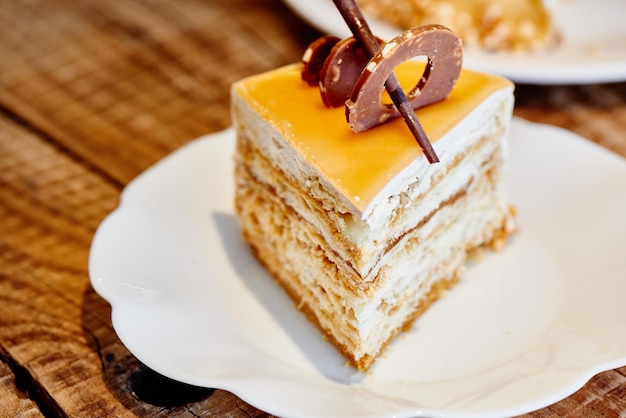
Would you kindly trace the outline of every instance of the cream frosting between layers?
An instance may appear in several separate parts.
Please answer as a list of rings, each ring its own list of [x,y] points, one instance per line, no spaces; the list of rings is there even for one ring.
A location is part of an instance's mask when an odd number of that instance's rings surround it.
[[[242,80],[233,86],[233,92],[238,95],[275,130],[281,138],[271,135],[276,143],[265,146],[269,157],[289,175],[302,177],[302,169],[308,169],[305,174],[322,178],[326,181],[328,188],[341,198],[343,205],[336,210],[355,214],[372,226],[384,219],[387,212],[384,208],[386,199],[401,192],[409,178],[423,182],[438,165],[430,166],[401,119],[359,134],[353,134],[345,120],[344,108],[328,109],[324,107],[317,89],[307,86],[300,78],[300,66],[296,64]],[[499,103],[504,95],[511,96],[513,86],[508,80],[464,69],[449,99],[416,111],[417,115],[439,156],[455,155],[463,138],[458,136],[464,120],[489,110],[488,102]],[[398,67],[395,72],[403,86],[409,87],[422,75],[423,63],[407,62]]]

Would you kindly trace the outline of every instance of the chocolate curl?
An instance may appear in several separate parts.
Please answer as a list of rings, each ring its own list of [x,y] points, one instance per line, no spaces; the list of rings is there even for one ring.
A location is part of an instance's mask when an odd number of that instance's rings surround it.
[[[409,129],[421,148],[429,163],[435,163],[440,161],[421,125],[418,120],[414,110],[394,74],[392,73],[385,83],[385,87],[392,101],[402,116]],[[378,51],[380,46],[376,38],[372,33],[360,9],[354,0],[332,0],[356,39],[360,42],[371,59]]]

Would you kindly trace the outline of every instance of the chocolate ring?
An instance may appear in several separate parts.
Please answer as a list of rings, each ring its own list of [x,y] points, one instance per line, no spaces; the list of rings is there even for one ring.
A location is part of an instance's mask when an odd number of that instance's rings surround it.
[[[383,104],[382,99],[386,81],[396,66],[405,61],[418,56],[425,56],[429,59],[425,69],[416,86],[407,95],[413,110],[444,99],[449,95],[461,72],[462,58],[462,48],[461,39],[445,26],[432,24],[409,29],[382,46],[376,55],[370,60],[354,85],[350,99],[346,101],[346,118],[354,132],[361,132],[400,115],[394,104]]]

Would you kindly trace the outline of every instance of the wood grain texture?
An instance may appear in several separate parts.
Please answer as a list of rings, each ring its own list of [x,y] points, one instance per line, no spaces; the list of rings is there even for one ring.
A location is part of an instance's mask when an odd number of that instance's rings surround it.
[[[44,416],[34,401],[30,398],[28,393],[19,387],[15,376],[9,366],[1,360],[0,362],[0,417],[14,417],[35,418]]]
[[[192,405],[157,406],[144,403],[135,395],[129,381],[145,369],[123,346],[112,329],[109,305],[95,293],[89,284],[87,266],[89,245],[97,224],[117,205],[120,189],[104,178],[81,165],[29,131],[5,118],[0,118],[0,214],[0,353],[9,360],[11,369],[48,416],[96,417],[107,416],[196,416],[195,411],[220,411],[233,416],[247,416],[261,413],[225,391],[208,392]],[[14,391],[17,398],[23,391]]]
[[[5,107],[51,137],[60,144],[123,184],[162,157],[195,137],[227,127],[230,123],[229,110],[229,90],[231,83],[239,78],[298,60],[302,53],[301,47],[312,38],[313,31],[302,31],[303,40],[289,36],[301,23],[277,2],[212,1],[210,8],[202,1],[167,2],[163,1],[55,1],[39,2],[4,2],[0,4],[0,79],[0,99]]]
[[[196,388],[170,381],[145,368],[121,343],[112,328],[110,306],[90,288],[87,267],[90,243],[99,222],[118,205],[120,193],[125,184],[156,161],[196,137],[229,126],[229,87],[236,79],[299,60],[308,43],[319,35],[279,1],[127,0],[104,2],[92,0],[0,1],[0,225],[0,416],[127,417],[268,416],[225,391]],[[532,120],[558,125],[574,131],[626,157],[626,83],[587,86],[517,86],[516,114]],[[626,367],[599,374],[575,394],[551,406],[527,415],[531,417],[626,417]]]

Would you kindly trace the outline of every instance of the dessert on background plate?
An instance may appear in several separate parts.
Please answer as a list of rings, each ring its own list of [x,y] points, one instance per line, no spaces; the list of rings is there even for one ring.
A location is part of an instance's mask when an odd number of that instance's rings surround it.
[[[464,45],[482,49],[488,51],[518,51],[535,52],[553,48],[559,44],[560,36],[548,10],[542,0],[358,0],[359,4],[371,15],[404,29],[423,24],[436,23],[444,25],[455,31],[463,40]]]
[[[245,79],[233,84],[231,107],[237,138],[235,161],[235,204],[243,235],[254,253],[293,299],[296,305],[359,371],[368,370],[390,342],[458,281],[468,257],[477,249],[502,247],[515,228],[514,212],[508,204],[504,176],[507,137],[513,106],[513,84],[503,78],[461,69],[462,53],[460,39],[445,27],[430,25],[410,29],[387,43],[368,61],[354,40],[320,39],[305,54],[304,61]],[[384,82],[393,70],[401,86],[417,84],[405,99],[411,103],[436,155],[428,158],[422,142],[417,143],[384,93]],[[420,55],[429,56],[427,64],[408,59]],[[346,83],[356,87],[343,89]]]

